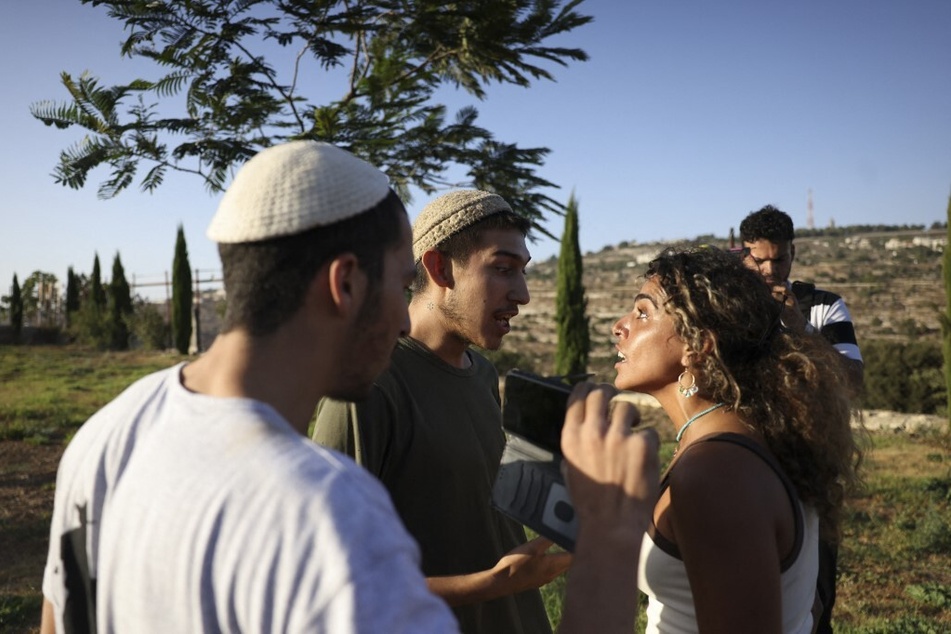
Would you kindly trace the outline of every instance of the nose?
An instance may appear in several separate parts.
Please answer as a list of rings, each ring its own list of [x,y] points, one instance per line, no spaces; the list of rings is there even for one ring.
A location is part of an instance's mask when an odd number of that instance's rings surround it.
[[[520,305],[524,305],[530,302],[531,297],[529,292],[526,278],[523,272],[522,274],[516,276],[517,280],[508,296],[510,300]]]
[[[619,339],[623,338],[627,334],[628,330],[627,326],[626,317],[623,317],[617,321],[612,328],[612,332],[615,337]]]

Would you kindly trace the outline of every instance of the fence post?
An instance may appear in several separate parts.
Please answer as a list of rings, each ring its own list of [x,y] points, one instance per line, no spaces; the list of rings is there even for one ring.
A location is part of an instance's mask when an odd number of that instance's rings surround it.
[[[170,350],[173,346],[171,328],[171,290],[169,276],[167,269],[164,273],[165,280],[166,300],[165,304],[166,306],[166,323],[168,327],[167,330],[166,348]]]
[[[200,306],[201,303],[199,270],[196,268],[194,272],[193,311],[193,349],[196,354],[202,352],[201,331]]]

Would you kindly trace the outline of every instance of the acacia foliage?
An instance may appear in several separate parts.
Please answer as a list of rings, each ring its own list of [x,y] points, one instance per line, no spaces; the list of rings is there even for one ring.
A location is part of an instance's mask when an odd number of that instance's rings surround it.
[[[159,187],[170,169],[198,173],[212,192],[222,189],[232,168],[263,148],[288,139],[306,138],[331,142],[349,150],[384,170],[403,199],[409,201],[411,184],[430,194],[444,186],[465,185],[498,193],[548,235],[539,222],[546,211],[561,212],[562,205],[540,191],[554,185],[536,174],[549,150],[543,147],[527,148],[495,139],[490,131],[477,125],[478,110],[469,105],[450,116],[437,91],[443,87],[457,87],[480,101],[491,83],[529,86],[534,80],[552,80],[551,67],[588,59],[581,49],[555,45],[553,41],[592,20],[576,10],[582,0],[477,0],[450,2],[439,0],[164,0],[82,0],[83,4],[103,5],[110,16],[123,22],[129,35],[122,44],[122,55],[155,61],[162,76],[106,87],[90,74],[60,76],[72,100],[63,103],[40,101],[31,106],[32,115],[49,125],[84,128],[88,135],[62,152],[53,176],[58,183],[81,189],[92,169],[105,164],[112,172],[99,188],[100,197],[112,197],[132,184],[144,164],[148,168],[139,180],[143,190]],[[460,169],[466,173],[462,182],[453,182],[447,174]]]

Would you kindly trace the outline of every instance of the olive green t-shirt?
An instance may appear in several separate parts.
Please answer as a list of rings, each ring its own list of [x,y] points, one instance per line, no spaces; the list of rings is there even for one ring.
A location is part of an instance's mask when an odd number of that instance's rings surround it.
[[[325,399],[318,405],[313,435],[314,441],[350,455],[385,484],[406,527],[420,545],[423,571],[426,576],[459,575],[491,569],[505,553],[526,541],[523,527],[491,508],[490,497],[504,446],[497,372],[485,358],[470,350],[471,366],[464,369],[454,368],[408,336],[398,342],[388,370],[377,380],[368,400],[355,404]],[[534,590],[484,603],[454,608],[462,632],[488,634],[551,632],[539,591]]]

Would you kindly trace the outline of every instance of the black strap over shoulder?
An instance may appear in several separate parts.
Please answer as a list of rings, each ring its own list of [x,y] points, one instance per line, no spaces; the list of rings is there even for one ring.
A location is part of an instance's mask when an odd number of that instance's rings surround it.
[[[784,573],[796,560],[801,550],[804,541],[805,525],[803,516],[795,486],[783,469],[776,457],[767,449],[747,436],[731,432],[719,432],[701,438],[687,447],[685,452],[709,442],[722,442],[741,446],[755,454],[769,466],[778,477],[787,494],[794,515],[794,543],[792,549],[781,561],[781,569]],[[670,471],[677,466],[675,462],[668,469],[663,478],[661,485],[661,492],[669,486]]]
[[[807,322],[809,321],[812,306],[815,304],[815,293],[816,289],[815,284],[798,281],[792,282],[792,292],[796,297],[800,310]]]
[[[85,505],[76,509],[80,516],[80,526],[61,535],[61,556],[64,569],[64,581],[67,591],[63,617],[65,634],[93,634],[97,631],[96,610],[96,580],[91,578],[86,548],[87,538],[87,514]]]

